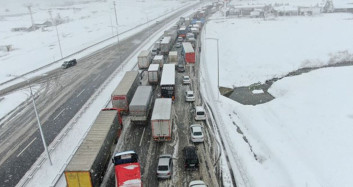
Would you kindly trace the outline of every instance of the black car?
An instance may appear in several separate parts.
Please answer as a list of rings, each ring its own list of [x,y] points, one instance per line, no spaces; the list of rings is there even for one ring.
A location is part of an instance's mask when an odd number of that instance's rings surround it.
[[[196,148],[195,146],[187,146],[183,148],[184,160],[184,165],[186,170],[197,170],[199,167],[199,160],[197,155]]]
[[[68,68],[72,66],[75,66],[77,63],[76,59],[73,59],[69,61],[65,61],[62,65],[63,70],[64,69]]]
[[[185,72],[185,63],[182,59],[181,61],[181,58],[179,58],[179,61],[177,65],[177,71],[180,72]]]

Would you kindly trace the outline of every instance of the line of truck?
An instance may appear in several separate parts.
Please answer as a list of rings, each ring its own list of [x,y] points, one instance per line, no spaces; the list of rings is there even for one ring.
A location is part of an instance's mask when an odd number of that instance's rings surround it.
[[[129,184],[136,186],[142,186],[140,167],[138,160],[138,155],[133,151],[128,151],[117,153],[112,156],[111,151],[113,147],[117,142],[123,127],[121,115],[128,114],[130,118],[131,123],[135,125],[146,125],[151,123],[152,137],[155,141],[172,141],[173,115],[172,102],[175,98],[175,69],[180,60],[179,56],[177,51],[170,51],[177,38],[183,35],[177,32],[180,27],[187,27],[191,22],[190,18],[180,18],[180,20],[176,25],[164,32],[163,38],[155,47],[159,47],[157,54],[152,54],[155,48],[151,51],[143,50],[138,56],[138,65],[139,69],[143,70],[147,69],[148,85],[144,86],[140,85],[140,71],[128,71],[114,90],[111,95],[112,108],[102,109],[83,141],[75,153],[64,171],[66,180],[68,186],[100,186],[109,161],[111,157],[115,168],[115,172],[116,186],[123,186]],[[192,44],[185,42],[182,49],[183,61],[190,63],[195,63],[195,55],[189,55]],[[161,93],[159,98],[155,98],[155,91]],[[186,34],[192,30],[188,30]]]

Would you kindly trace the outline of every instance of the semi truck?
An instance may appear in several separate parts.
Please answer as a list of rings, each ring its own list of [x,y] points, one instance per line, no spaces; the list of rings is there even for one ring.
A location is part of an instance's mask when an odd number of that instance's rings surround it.
[[[158,84],[160,77],[160,68],[159,64],[150,64],[148,71],[148,80],[149,84]]]
[[[154,57],[152,61],[152,64],[159,64],[159,67],[162,68],[163,68],[164,60],[164,59],[163,55],[158,55],[154,56]]]
[[[173,101],[175,98],[175,65],[173,64],[165,64],[162,74],[160,85],[161,93],[161,97],[166,98],[172,98]]]
[[[149,115],[150,114],[153,98],[152,86],[139,86],[136,91],[132,100],[129,107],[129,114],[131,122],[131,123],[136,124],[147,124]]]
[[[115,181],[116,179],[115,186],[118,187],[142,187],[141,174],[141,169],[140,165],[138,161],[138,155],[133,151],[124,151],[126,152],[122,152],[116,153],[112,159],[115,169]]]
[[[68,187],[76,186],[80,186],[91,187],[100,186],[109,162],[111,156],[110,152],[114,143],[117,139],[122,128],[121,121],[120,112],[116,109],[103,109],[98,115],[95,121],[84,139],[79,147],[66,167],[64,171],[66,181]]]
[[[184,55],[185,61],[187,63],[195,63],[195,52],[193,48],[191,43],[189,42],[183,42],[182,55]]]
[[[161,42],[160,46],[161,50],[161,54],[163,55],[167,55],[168,54],[171,47],[172,41],[170,36],[165,36]]]
[[[146,50],[142,50],[138,56],[138,65],[139,69],[145,69],[149,67],[151,60],[151,54],[150,52]]]
[[[168,57],[168,63],[170,64],[174,64],[176,67],[178,63],[178,52],[176,51],[170,51]]]
[[[159,98],[155,100],[155,103],[151,119],[152,133],[153,139],[156,141],[171,141],[172,139],[172,115],[172,99],[168,98]]]
[[[137,71],[127,71],[119,84],[113,92],[111,96],[112,103],[113,107],[125,112],[128,112],[130,102],[136,90],[139,83],[139,72]]]

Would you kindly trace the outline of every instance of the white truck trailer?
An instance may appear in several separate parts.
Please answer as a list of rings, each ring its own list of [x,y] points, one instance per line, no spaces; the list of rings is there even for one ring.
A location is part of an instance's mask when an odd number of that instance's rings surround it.
[[[160,68],[163,68],[164,60],[164,56],[162,55],[158,55],[154,56],[154,57],[152,61],[152,64],[159,64]]]
[[[130,119],[133,124],[143,124],[141,125],[147,124],[148,119],[151,109],[153,98],[152,86],[139,86],[136,91],[132,100],[129,106],[129,113]]]
[[[170,64],[174,64],[176,67],[178,63],[178,52],[176,51],[170,51],[168,57],[168,63]]]
[[[170,36],[166,36],[166,38],[165,36],[161,42],[160,46],[161,50],[161,54],[163,55],[167,55],[168,54],[172,44],[171,38]]]
[[[172,139],[172,122],[173,120],[172,115],[173,117],[172,110],[172,99],[170,98],[159,98],[155,100],[155,103],[151,119],[152,131],[152,135],[154,140],[157,141],[171,141]]]
[[[148,71],[148,80],[149,84],[158,84],[158,83],[160,79],[160,65],[158,64],[150,64]]]
[[[119,84],[113,92],[111,96],[112,102],[113,107],[125,112],[128,112],[129,106],[129,104],[138,86],[139,82],[139,72],[137,71],[129,71],[127,72],[126,72],[123,78],[120,82]]]
[[[146,50],[142,50],[138,56],[138,65],[139,69],[145,69],[149,67],[151,60],[151,54],[150,52]]]

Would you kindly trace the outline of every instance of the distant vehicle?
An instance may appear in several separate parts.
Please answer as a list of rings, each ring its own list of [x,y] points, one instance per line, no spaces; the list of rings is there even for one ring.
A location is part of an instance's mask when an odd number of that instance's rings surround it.
[[[185,146],[183,150],[184,162],[184,166],[186,170],[197,170],[199,167],[199,160],[197,155],[196,148],[195,146]]]
[[[151,55],[153,56],[158,55],[159,51],[158,48],[153,48],[151,51]]]
[[[195,114],[195,120],[206,120],[206,114],[204,108],[201,106],[196,106],[195,111],[196,109]]]
[[[168,98],[159,98],[155,100],[155,102],[151,119],[152,133],[153,139],[156,141],[171,141],[172,139],[172,123],[173,119],[172,106],[172,99]]]
[[[151,84],[158,84],[158,83],[160,79],[160,75],[161,73],[159,64],[150,64],[148,71],[148,82]]]
[[[151,60],[151,56],[150,52],[146,50],[142,50],[138,56],[138,65],[139,69],[145,69],[149,67]]]
[[[190,84],[191,82],[190,77],[188,76],[183,76],[183,84]]]
[[[177,66],[178,62],[178,52],[176,51],[170,51],[168,57],[168,63],[170,64],[174,64],[174,68]]]
[[[123,111],[128,112],[130,102],[133,97],[136,90],[139,84],[139,72],[137,71],[127,71],[119,84],[113,92],[111,96],[112,103],[113,107]]]
[[[175,98],[175,65],[173,64],[164,64],[162,75],[160,83],[161,97],[166,98],[172,98],[173,101]]]
[[[158,55],[154,56],[154,57],[152,61],[152,64],[159,64],[159,65],[162,70],[164,63],[164,59],[163,55]]]
[[[145,125],[147,124],[153,101],[153,91],[152,86],[138,86],[138,87],[133,97],[129,106],[129,114],[131,123],[136,124],[140,124]]]
[[[172,38],[170,36],[166,36],[166,38],[165,36],[161,42],[160,47],[162,56],[163,55],[167,55],[172,46],[172,43],[176,40],[172,41]]]
[[[73,59],[69,61],[65,61],[62,65],[62,68],[65,69],[76,65],[77,63],[76,59]]]
[[[177,67],[177,71],[180,72],[185,72],[185,62],[184,64],[183,58],[179,58],[179,61]]]
[[[183,42],[182,45],[183,45],[182,52],[182,56],[183,54],[185,58],[185,62],[188,63],[195,63],[195,52],[193,48],[191,43],[189,42]]]
[[[184,38],[179,36],[177,39],[178,42],[183,42],[184,39],[182,39]]]
[[[193,91],[186,91],[185,94],[185,100],[189,102],[191,102],[195,101],[195,96]]]
[[[193,181],[192,181],[189,183],[189,187],[207,187],[207,186],[203,181],[199,180],[195,180]]]
[[[112,161],[115,167],[116,187],[124,187],[128,186],[135,187],[142,187],[140,165],[138,162],[138,155],[133,151],[126,151],[124,152],[116,153],[112,159]]]
[[[115,109],[103,109],[98,115],[95,121],[88,132],[81,144],[66,167],[64,171],[66,181],[68,186],[85,186],[89,187],[94,186],[100,186],[106,170],[108,166],[110,155],[110,151],[119,136],[122,127],[122,123],[121,118],[119,112]]]
[[[163,154],[165,155],[160,155],[159,158],[157,168],[157,178],[162,179],[166,179],[171,178],[173,170],[173,164],[172,155],[168,154]]]
[[[177,42],[175,45],[176,48],[180,48],[182,46],[180,42]]]
[[[194,124],[190,126],[191,136],[191,138],[192,142],[196,143],[197,142],[202,142],[204,141],[204,137],[202,129],[203,127],[199,124]]]

